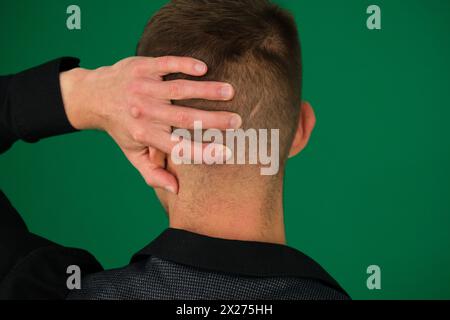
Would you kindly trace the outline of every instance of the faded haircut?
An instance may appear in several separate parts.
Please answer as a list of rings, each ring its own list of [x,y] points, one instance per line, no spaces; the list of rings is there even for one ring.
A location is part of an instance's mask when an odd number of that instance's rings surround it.
[[[300,109],[302,72],[300,43],[295,21],[291,14],[267,0],[172,0],[155,14],[147,25],[137,48],[137,56],[159,57],[169,55],[194,57],[207,63],[209,70],[206,76],[200,78],[181,75],[172,75],[166,79],[186,79],[204,81],[208,80],[228,82],[234,86],[236,93],[235,98],[229,102],[213,102],[201,100],[177,101],[179,105],[189,106],[205,110],[236,112],[243,117],[243,129],[280,129],[280,164],[284,165],[297,127]]]

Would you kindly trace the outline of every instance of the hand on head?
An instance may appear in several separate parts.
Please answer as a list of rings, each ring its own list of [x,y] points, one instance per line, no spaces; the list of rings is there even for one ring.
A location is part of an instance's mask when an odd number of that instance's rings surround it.
[[[224,101],[231,100],[235,94],[232,85],[216,82],[179,80],[163,81],[163,76],[175,73],[181,73],[193,76],[204,76],[207,72],[207,65],[195,59],[183,57],[163,57],[159,58],[135,57],[125,59],[110,67],[105,67],[94,70],[75,69],[61,74],[61,85],[64,104],[69,121],[77,129],[98,129],[106,131],[116,142],[129,160],[141,174],[150,186],[167,190],[173,193],[178,193],[178,184],[176,178],[165,169],[166,157],[177,142],[171,141],[172,127],[192,129],[195,121],[202,121],[203,128],[234,129],[240,127],[242,121],[239,115],[226,112],[210,112],[172,105],[171,100],[202,99]]]

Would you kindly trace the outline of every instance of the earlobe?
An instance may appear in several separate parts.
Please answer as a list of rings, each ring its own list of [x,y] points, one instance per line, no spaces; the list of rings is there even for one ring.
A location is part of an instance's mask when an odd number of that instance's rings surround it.
[[[313,109],[308,102],[302,102],[301,107],[301,111],[298,126],[292,145],[289,155],[289,159],[293,157],[300,153],[307,145],[309,141],[316,124],[316,117]]]
[[[289,155],[289,158],[293,158],[294,157],[299,153],[301,152],[301,144],[303,133],[303,128],[300,122],[299,123],[291,148]]]

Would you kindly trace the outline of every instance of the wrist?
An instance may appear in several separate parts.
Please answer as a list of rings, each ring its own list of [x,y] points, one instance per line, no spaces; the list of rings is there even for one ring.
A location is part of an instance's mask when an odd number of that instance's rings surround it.
[[[62,93],[63,102],[66,115],[70,123],[75,129],[79,130],[98,129],[99,127],[95,114],[93,111],[93,106],[90,102],[92,95],[90,92],[91,87],[89,81],[92,71],[80,68],[76,68],[71,70],[63,72],[60,75],[61,95]]]

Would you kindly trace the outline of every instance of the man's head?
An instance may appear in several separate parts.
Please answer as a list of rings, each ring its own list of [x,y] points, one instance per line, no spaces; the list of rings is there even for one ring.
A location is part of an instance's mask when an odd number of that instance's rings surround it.
[[[314,113],[308,104],[301,104],[301,87],[302,77],[301,52],[297,29],[294,19],[290,14],[266,0],[173,0],[159,11],[148,24],[138,46],[138,55],[156,57],[169,55],[178,56],[189,56],[203,61],[208,65],[209,71],[203,78],[192,78],[182,75],[172,75],[169,79],[181,79],[221,81],[232,84],[236,92],[234,99],[229,102],[214,102],[201,100],[177,101],[177,105],[184,105],[206,110],[235,112],[241,115],[244,129],[279,129],[280,160],[280,173],[274,178],[281,182],[287,157],[300,152],[306,145],[315,123]],[[174,168],[180,182],[180,192],[183,192],[183,184],[198,189],[205,183],[216,184],[221,181],[222,186],[228,182],[232,184],[232,179],[245,179],[249,186],[253,183],[261,182],[266,185],[269,180],[262,178],[257,170],[249,166],[233,167],[224,166],[220,169],[203,166],[193,168]]]

